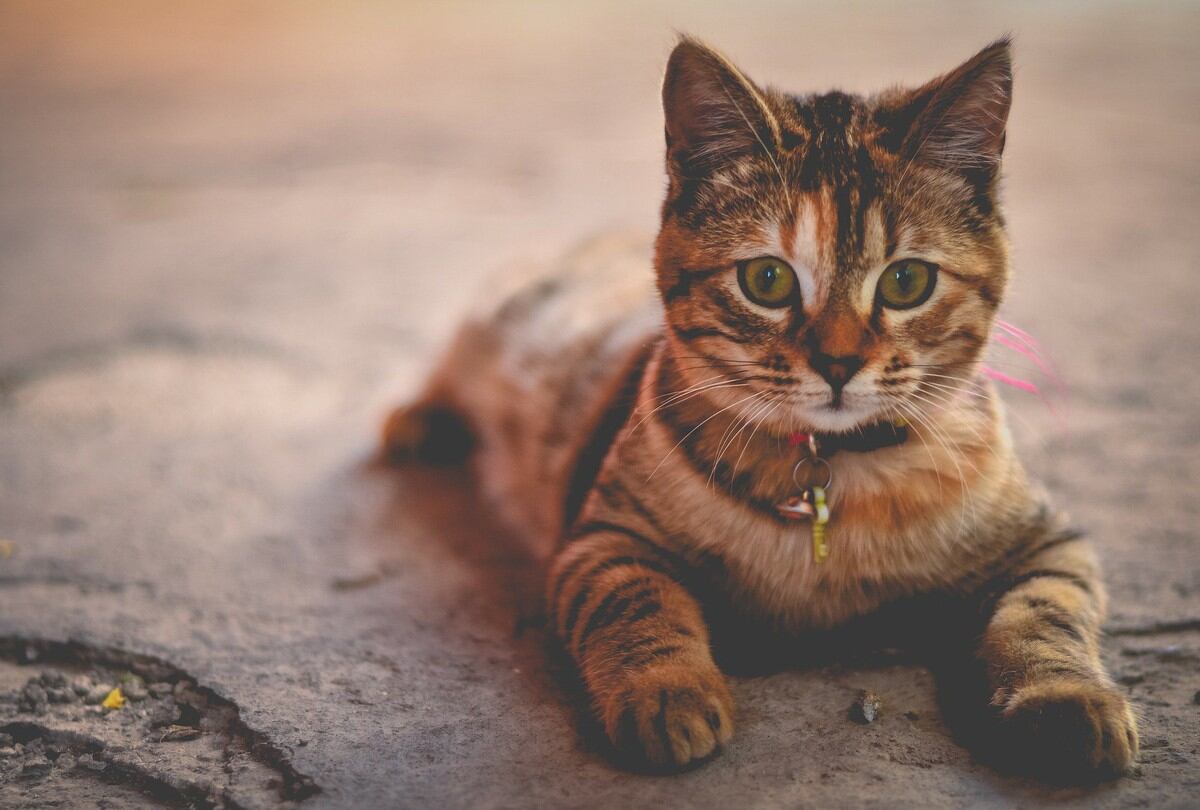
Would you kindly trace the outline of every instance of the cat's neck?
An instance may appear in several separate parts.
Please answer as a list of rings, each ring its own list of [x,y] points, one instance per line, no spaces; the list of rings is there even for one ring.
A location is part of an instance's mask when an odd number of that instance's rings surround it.
[[[677,355],[665,343],[650,366],[648,409],[674,434],[678,449],[701,470],[707,469],[714,485],[736,487],[772,488],[768,483],[775,479],[781,492],[790,488],[792,467],[812,452],[807,442],[797,440],[799,435],[812,430],[802,425],[790,425],[777,417],[777,402],[737,375],[724,375],[718,369],[698,368],[705,361]],[[882,424],[865,426],[861,434],[877,432],[882,435],[877,445],[867,442],[850,452],[829,452],[833,465],[861,470],[872,466],[878,456],[890,470],[931,465],[941,471],[961,468],[964,459],[997,442],[998,404],[986,379],[966,382],[960,396],[943,401],[935,411],[914,414],[907,421],[902,442],[888,440]],[[830,451],[841,450],[839,437],[828,437],[825,443]]]

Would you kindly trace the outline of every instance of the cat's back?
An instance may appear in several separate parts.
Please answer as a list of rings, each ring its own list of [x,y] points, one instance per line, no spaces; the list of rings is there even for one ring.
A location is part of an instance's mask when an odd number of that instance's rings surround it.
[[[440,384],[473,428],[479,443],[476,454],[482,488],[506,519],[548,553],[580,495],[573,490],[587,485],[592,456],[606,448],[606,430],[617,431],[623,406],[632,407],[635,391],[626,390],[649,346],[661,332],[661,306],[655,291],[650,238],[639,234],[611,233],[589,239],[557,261],[540,266],[528,266],[499,275],[478,308],[470,315],[442,369]]]

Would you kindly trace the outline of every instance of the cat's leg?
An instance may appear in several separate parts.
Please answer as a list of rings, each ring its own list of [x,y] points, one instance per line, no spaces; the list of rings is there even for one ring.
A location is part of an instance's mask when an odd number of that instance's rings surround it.
[[[710,755],[732,735],[733,703],[727,682],[712,659],[707,629],[697,600],[681,585],[669,560],[647,539],[619,529],[603,528],[574,538],[554,560],[548,583],[548,604],[556,633],[578,667],[597,716],[610,740],[619,750],[660,766],[682,766]]]
[[[1099,639],[1105,606],[1105,596],[1096,560],[1086,540],[1065,536],[1053,541],[1010,573],[982,637],[980,653],[986,665],[993,704],[1001,713],[1003,756],[1022,769],[1052,778],[1072,779],[1120,775],[1130,767],[1138,751],[1137,723],[1126,699],[1108,677],[1099,658]]]

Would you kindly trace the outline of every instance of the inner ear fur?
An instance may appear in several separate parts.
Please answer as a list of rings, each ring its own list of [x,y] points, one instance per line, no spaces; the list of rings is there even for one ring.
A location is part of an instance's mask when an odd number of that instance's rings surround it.
[[[686,36],[681,38],[669,57],[662,89],[668,157],[670,162],[690,172],[707,172],[737,158],[760,151],[777,149],[779,141],[779,125],[766,103],[762,91],[731,62],[715,50],[695,39]]]
[[[1006,124],[1012,100],[1012,77],[1011,40],[1005,36],[988,46],[955,69],[914,90],[890,92],[880,99],[876,117],[884,130],[883,143],[903,158],[950,170],[994,174],[999,165],[1005,142]]]

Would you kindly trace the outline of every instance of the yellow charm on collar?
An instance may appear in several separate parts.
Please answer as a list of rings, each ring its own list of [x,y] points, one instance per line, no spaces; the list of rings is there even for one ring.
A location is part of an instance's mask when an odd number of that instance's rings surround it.
[[[825,487],[815,486],[811,488],[814,511],[812,531],[814,561],[821,564],[827,559],[829,552],[825,537],[825,527],[829,520],[830,514],[826,499]]]

